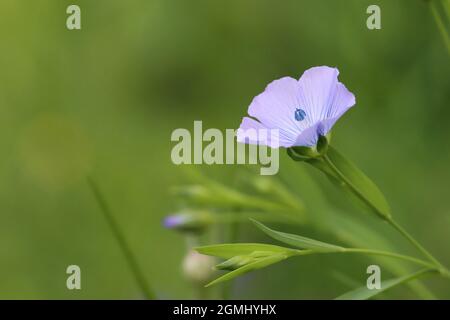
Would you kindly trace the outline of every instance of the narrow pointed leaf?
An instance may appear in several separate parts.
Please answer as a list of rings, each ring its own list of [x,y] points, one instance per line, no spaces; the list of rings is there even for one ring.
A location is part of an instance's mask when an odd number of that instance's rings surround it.
[[[272,252],[275,254],[287,254],[297,251],[290,248],[266,244],[250,243],[238,243],[234,244],[227,244],[211,245],[199,247],[195,248],[196,251],[202,254],[207,255],[214,256],[226,259],[229,259],[236,256],[244,255],[248,255],[252,253],[257,251],[266,252]]]
[[[371,298],[391,288],[414,279],[426,273],[432,272],[434,269],[423,269],[414,273],[401,277],[387,280],[381,282],[381,289],[369,289],[365,286],[356,289],[346,293],[336,298],[336,300],[366,300]]]
[[[301,192],[306,206],[316,208],[311,222],[322,232],[335,236],[343,246],[356,247],[373,247],[382,248],[388,251],[396,251],[398,244],[391,241],[381,234],[377,228],[373,228],[359,221],[357,221],[339,211],[329,203],[320,184],[309,174],[306,167],[299,165],[284,154],[280,154],[280,167],[286,169],[280,171],[279,175],[286,183],[291,190],[299,190],[298,182],[301,181]],[[410,266],[403,261],[380,256],[376,258],[384,267],[396,276],[400,276],[408,273]],[[438,299],[420,280],[405,284],[422,299]]]
[[[255,262],[248,264],[226,274],[214,280],[205,286],[207,287],[226,281],[227,281],[254,270],[260,269],[281,261],[289,257],[288,255],[282,254],[275,254],[259,260]]]
[[[318,251],[334,252],[338,252],[344,250],[344,248],[312,239],[292,234],[276,231],[269,228],[263,224],[255,220],[251,219],[257,227],[269,236],[279,241],[299,248],[306,249],[310,249]]]
[[[390,209],[387,201],[382,193],[372,180],[370,179],[350,161],[340,154],[337,150],[330,146],[326,155],[332,163],[346,178],[359,193],[366,199],[369,204],[377,213],[383,217],[390,217]],[[323,171],[317,164],[310,163]],[[335,174],[332,178],[336,178]]]

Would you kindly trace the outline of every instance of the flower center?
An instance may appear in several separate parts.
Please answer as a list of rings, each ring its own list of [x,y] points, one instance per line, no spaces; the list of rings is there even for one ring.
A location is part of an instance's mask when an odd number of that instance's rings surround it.
[[[295,120],[300,121],[304,120],[305,116],[306,118],[306,113],[303,109],[297,108],[296,107],[295,114]]]

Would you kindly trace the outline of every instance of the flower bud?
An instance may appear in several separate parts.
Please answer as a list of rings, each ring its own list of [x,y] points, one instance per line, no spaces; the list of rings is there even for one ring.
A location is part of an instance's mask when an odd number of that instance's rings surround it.
[[[220,270],[231,270],[229,271],[235,270],[255,260],[255,259],[249,256],[235,256],[215,266],[215,269]]]
[[[203,255],[195,251],[190,250],[186,256],[183,261],[183,273],[186,278],[196,284],[203,285],[208,282],[211,278],[214,272],[213,268],[215,263],[215,258],[209,256]]]
[[[318,140],[317,145],[309,147],[303,146],[294,146],[287,149],[288,154],[293,160],[298,161],[305,161],[313,159],[319,158],[325,154],[326,154],[331,136],[330,133],[325,136],[319,136]]]
[[[189,211],[185,213],[176,214],[167,216],[163,221],[163,225],[167,228],[185,232],[201,232],[205,230],[213,221],[213,217],[209,212],[205,211]]]
[[[216,269],[221,270],[231,270],[229,271],[235,270],[241,267],[246,265],[257,261],[268,256],[273,255],[273,252],[259,251],[255,251],[251,253],[252,254],[235,256],[215,266]]]
[[[324,155],[327,152],[331,136],[331,133],[330,133],[325,136],[319,136],[316,148],[320,155]]]

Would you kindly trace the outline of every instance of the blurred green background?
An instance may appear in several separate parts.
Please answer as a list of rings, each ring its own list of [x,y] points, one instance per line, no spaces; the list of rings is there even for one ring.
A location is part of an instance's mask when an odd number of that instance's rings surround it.
[[[139,290],[86,182],[87,175],[95,177],[120,224],[148,279],[160,298],[192,298],[194,293],[180,270],[186,247],[183,236],[161,228],[161,218],[179,208],[170,191],[171,187],[186,183],[183,169],[172,164],[170,134],[176,128],[193,128],[193,120],[203,120],[204,128],[237,128],[252,98],[272,80],[285,76],[299,77],[305,69],[319,65],[337,66],[340,71],[340,80],[356,95],[357,105],[335,126],[333,143],[375,180],[386,195],[398,220],[445,264],[450,265],[449,243],[450,239],[450,160],[449,57],[426,1],[400,0],[304,0],[271,1],[267,0],[188,1],[118,0],[1,0],[0,8],[0,298],[54,299],[109,298],[119,299],[140,298]],[[362,257],[311,257],[281,263],[238,279],[232,289],[232,298],[332,298],[350,289],[337,275],[352,275],[364,285],[369,260]],[[65,28],[67,5],[77,3],[82,9],[82,31],[70,31]],[[216,166],[206,170],[210,176],[224,183],[231,182],[242,168],[238,166]],[[71,264],[80,265],[82,272],[82,290],[69,291],[66,287],[66,267]],[[371,3],[381,6],[382,29],[370,31],[366,26],[366,9]],[[298,163],[297,167],[324,188],[331,201],[339,196],[315,170]],[[439,298],[450,298],[450,285],[439,279],[428,279],[424,282]],[[243,226],[240,232],[239,241],[271,242],[252,226]],[[363,220],[399,242],[407,253],[416,254],[386,227],[367,215],[358,214]],[[400,298],[416,297],[406,288],[393,290],[390,297]],[[315,233],[304,226],[298,231],[331,241],[338,240]],[[312,204],[307,213],[312,216],[318,208]]]

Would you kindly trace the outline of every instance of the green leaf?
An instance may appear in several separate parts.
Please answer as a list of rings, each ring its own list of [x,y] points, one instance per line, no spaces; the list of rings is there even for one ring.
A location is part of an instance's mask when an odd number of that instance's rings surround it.
[[[345,179],[346,184],[349,184],[350,189],[360,198],[380,215],[384,218],[391,216],[389,206],[384,196],[377,186],[360,170],[355,165],[340,154],[337,150],[330,146],[325,156],[331,163]],[[330,175],[329,171],[325,171],[318,163],[309,162],[314,166],[323,171],[328,175]],[[333,178],[341,178],[338,173],[334,172]]]
[[[329,203],[322,185],[312,176],[305,166],[300,166],[285,154],[280,153],[280,167],[285,168],[279,172],[280,178],[282,178],[293,192],[301,192],[306,207],[314,207],[315,211],[310,220],[313,226],[321,232],[335,236],[343,246],[356,247],[363,247],[382,248],[388,251],[397,251],[399,243],[388,239],[380,233],[380,229],[365,224],[360,221],[355,220],[344,212],[339,211]],[[409,273],[409,265],[402,260],[391,259],[391,258],[379,256],[376,260],[397,277]],[[425,285],[420,280],[406,283],[421,299],[437,299],[430,290],[424,286]],[[333,179],[337,182],[331,175],[329,180]]]
[[[269,228],[263,224],[255,220],[251,219],[257,227],[269,236],[277,240],[290,245],[304,249],[311,249],[317,251],[334,252],[338,252],[344,250],[344,248],[312,239],[292,234],[276,231]]]
[[[336,300],[366,300],[371,298],[391,288],[414,279],[426,273],[433,272],[433,269],[423,269],[411,274],[397,278],[387,280],[381,282],[381,289],[369,289],[365,286],[359,288],[346,293],[336,298]]]
[[[273,245],[252,243],[238,243],[236,244],[227,244],[211,245],[199,247],[195,248],[196,251],[202,254],[207,255],[214,256],[226,259],[232,258],[236,256],[249,255],[255,252],[268,252],[284,254],[288,255],[296,251],[292,249]]]
[[[265,267],[285,259],[293,255],[299,251],[297,250],[273,245],[252,243],[239,243],[237,244],[224,244],[204,246],[195,248],[200,254],[210,255],[220,257],[228,260],[216,266],[219,269],[234,270],[222,276],[208,284],[208,286],[232,279],[242,274]]]
[[[284,254],[275,254],[245,265],[218,278],[207,284],[206,287],[208,287],[222,282],[227,281],[254,270],[260,269],[281,261],[289,257],[288,255]]]

